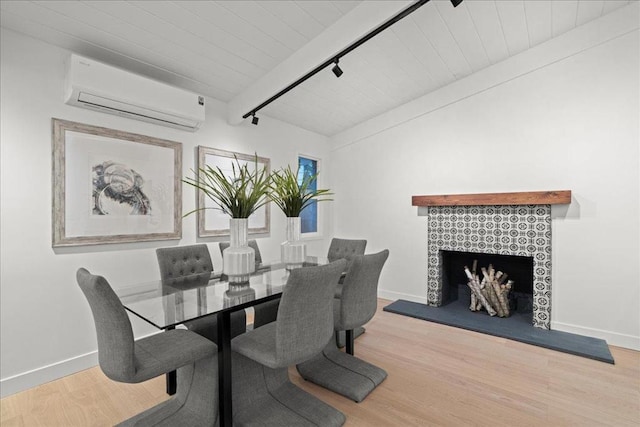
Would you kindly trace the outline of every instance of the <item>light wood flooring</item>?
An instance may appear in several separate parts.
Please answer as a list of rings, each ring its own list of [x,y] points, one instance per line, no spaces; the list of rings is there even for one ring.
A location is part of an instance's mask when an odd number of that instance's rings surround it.
[[[389,378],[360,404],[301,380],[294,368],[289,371],[293,382],[346,414],[349,426],[640,426],[640,352],[614,347],[610,348],[617,364],[613,365],[517,342],[383,312],[382,307],[390,302],[379,299],[379,311],[367,327],[367,332],[356,340],[356,355],[386,370]],[[164,392],[164,378],[158,378],[139,385],[122,384],[111,381],[96,367],[0,400],[0,426],[106,426],[115,424],[167,398]]]

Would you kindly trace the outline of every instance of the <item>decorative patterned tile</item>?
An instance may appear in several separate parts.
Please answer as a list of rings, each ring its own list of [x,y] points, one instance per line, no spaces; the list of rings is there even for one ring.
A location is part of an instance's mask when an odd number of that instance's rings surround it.
[[[442,263],[441,250],[487,253],[492,254],[527,256],[533,257],[533,326],[549,329],[551,308],[551,205],[513,205],[509,206],[444,206],[428,208],[428,260],[427,301],[430,306],[442,306]]]

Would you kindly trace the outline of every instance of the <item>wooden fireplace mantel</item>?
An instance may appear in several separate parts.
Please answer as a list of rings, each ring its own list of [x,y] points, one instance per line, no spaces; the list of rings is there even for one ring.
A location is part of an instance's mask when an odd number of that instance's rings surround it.
[[[571,200],[571,190],[560,190],[558,191],[511,192],[505,193],[456,194],[442,195],[420,195],[412,196],[412,206],[462,206],[495,205],[535,205],[570,204]]]

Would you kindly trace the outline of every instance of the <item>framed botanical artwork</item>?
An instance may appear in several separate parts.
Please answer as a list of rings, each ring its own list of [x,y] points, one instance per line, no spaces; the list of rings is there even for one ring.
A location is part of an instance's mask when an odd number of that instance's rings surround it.
[[[220,211],[212,201],[202,191],[198,189],[197,206],[198,237],[229,236],[229,216]],[[203,169],[207,166],[214,168],[219,167],[228,177],[233,175],[232,165],[237,161],[242,165],[246,164],[253,173],[255,169],[256,155],[245,154],[221,150],[203,146],[198,146],[198,170]],[[248,234],[254,234],[270,233],[270,202],[261,207],[248,218]],[[270,174],[270,159],[262,157],[257,157],[257,165],[259,169],[266,168],[266,172]]]
[[[180,239],[182,234],[182,143],[95,126],[52,118],[53,174],[52,247],[58,247],[175,239]]]

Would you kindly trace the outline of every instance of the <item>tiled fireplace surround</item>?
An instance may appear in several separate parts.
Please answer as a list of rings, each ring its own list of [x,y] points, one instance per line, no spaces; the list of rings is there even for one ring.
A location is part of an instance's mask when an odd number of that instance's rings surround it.
[[[552,192],[499,193],[476,195],[413,196],[413,205],[419,206],[419,215],[426,215],[428,227],[428,257],[427,304],[434,306],[442,306],[442,251],[476,252],[490,254],[528,256],[533,258],[533,326],[546,329],[550,329],[551,299],[551,203],[570,203],[570,191]]]

